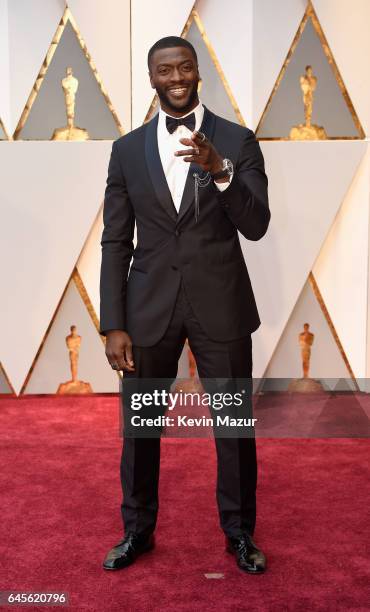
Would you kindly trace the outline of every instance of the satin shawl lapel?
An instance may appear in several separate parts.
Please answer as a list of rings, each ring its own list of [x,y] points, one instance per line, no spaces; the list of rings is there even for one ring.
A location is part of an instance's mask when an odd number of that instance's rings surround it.
[[[159,202],[172,219],[176,222],[178,218],[178,214],[174,205],[164,172],[159,153],[157,136],[158,114],[147,124],[145,139],[145,151],[146,161],[153,187]]]
[[[177,219],[179,222],[193,202],[195,197],[193,173],[197,172],[202,176],[205,172],[193,161],[190,165],[181,202]],[[212,141],[215,125],[216,116],[204,105],[204,111],[203,120],[199,130],[204,133],[207,138]],[[200,197],[203,189],[199,189]]]

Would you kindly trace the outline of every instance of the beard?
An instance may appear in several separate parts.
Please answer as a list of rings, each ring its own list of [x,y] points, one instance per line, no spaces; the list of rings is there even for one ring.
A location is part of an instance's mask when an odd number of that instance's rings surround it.
[[[199,79],[196,79],[191,86],[185,98],[178,100],[169,97],[167,91],[163,88],[155,88],[160,102],[175,113],[180,113],[185,114],[190,111],[193,107],[198,98],[198,85]]]

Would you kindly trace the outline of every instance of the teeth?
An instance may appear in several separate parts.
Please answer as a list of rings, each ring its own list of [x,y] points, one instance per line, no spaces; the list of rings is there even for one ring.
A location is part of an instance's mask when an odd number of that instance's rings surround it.
[[[186,88],[177,88],[175,89],[170,89],[171,93],[178,94],[180,94],[186,91]]]

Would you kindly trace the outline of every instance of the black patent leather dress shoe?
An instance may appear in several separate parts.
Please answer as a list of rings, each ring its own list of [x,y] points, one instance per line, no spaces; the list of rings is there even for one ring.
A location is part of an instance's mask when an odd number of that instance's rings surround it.
[[[121,569],[130,565],[134,562],[139,555],[154,548],[154,535],[145,536],[132,532],[128,532],[122,540],[109,551],[106,556],[103,563],[103,568],[107,570],[116,570]]]
[[[266,559],[264,554],[257,546],[250,535],[245,533],[239,537],[232,538],[228,537],[226,539],[226,550],[235,556],[238,566],[244,571],[255,574],[264,572],[266,567]]]

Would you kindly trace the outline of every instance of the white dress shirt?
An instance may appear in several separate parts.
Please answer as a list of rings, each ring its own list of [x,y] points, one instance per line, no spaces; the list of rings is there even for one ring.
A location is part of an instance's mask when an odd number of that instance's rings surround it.
[[[179,211],[186,180],[189,169],[189,162],[185,162],[182,156],[178,157],[174,155],[175,151],[188,148],[180,142],[180,138],[190,138],[192,133],[186,126],[180,125],[171,135],[166,126],[166,114],[160,106],[159,113],[157,131],[158,147],[163,169],[176,210]],[[200,101],[199,104],[191,111],[181,117],[184,117],[194,112],[195,116],[195,130],[199,131],[203,119],[204,111],[204,107]],[[214,183],[221,192],[229,186],[229,182],[218,183]]]

